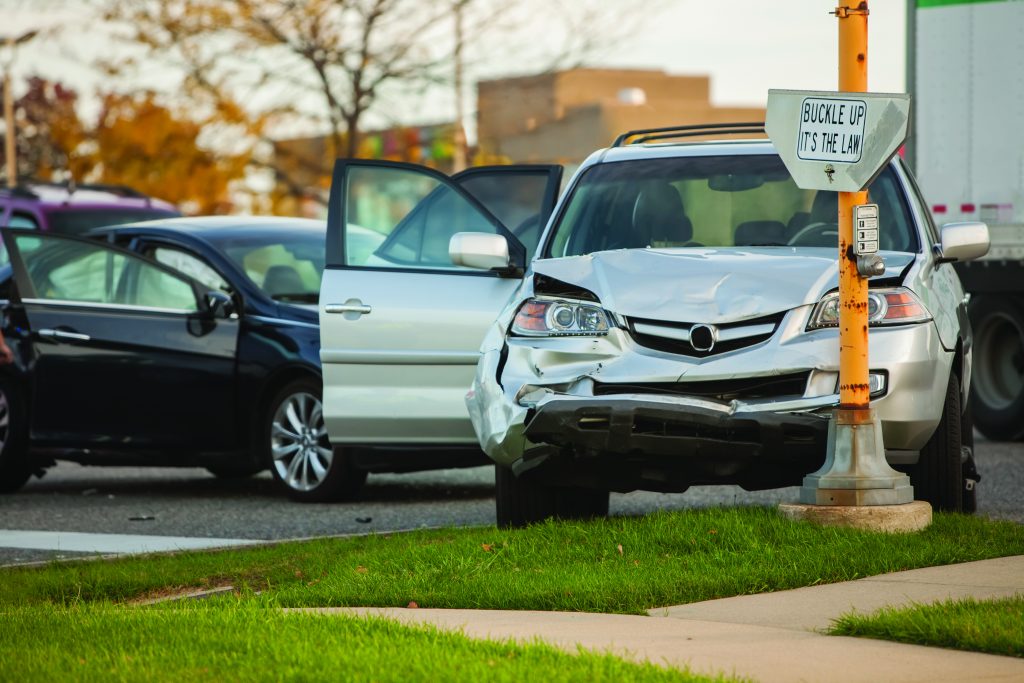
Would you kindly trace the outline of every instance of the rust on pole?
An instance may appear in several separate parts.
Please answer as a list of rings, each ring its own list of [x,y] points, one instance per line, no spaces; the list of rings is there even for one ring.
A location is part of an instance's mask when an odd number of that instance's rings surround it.
[[[867,203],[867,192],[838,192],[839,260],[839,274],[840,408],[847,410],[865,410],[869,407],[868,325],[868,281],[859,274],[854,249],[853,206]],[[838,42],[839,90],[845,92],[867,92],[867,46],[868,4],[865,0],[854,7],[837,7],[835,11],[839,27]]]

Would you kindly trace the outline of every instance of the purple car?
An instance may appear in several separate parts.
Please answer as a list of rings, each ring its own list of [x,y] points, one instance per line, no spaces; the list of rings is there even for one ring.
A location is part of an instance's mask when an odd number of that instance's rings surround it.
[[[75,185],[32,182],[10,189],[0,189],[0,226],[25,229],[33,229],[64,234],[80,234],[97,227],[181,216],[180,212],[172,205],[162,200],[151,198],[128,187],[115,185],[87,184]]]

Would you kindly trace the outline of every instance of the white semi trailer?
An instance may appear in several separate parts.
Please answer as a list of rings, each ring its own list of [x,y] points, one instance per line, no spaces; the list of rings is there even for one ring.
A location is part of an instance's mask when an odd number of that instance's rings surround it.
[[[935,224],[963,221],[983,221],[989,225],[992,245],[988,256],[956,267],[970,297],[969,314],[974,332],[972,396],[975,424],[988,438],[1010,440],[1024,438],[1024,0],[908,0],[907,83],[913,98],[913,118],[907,158],[928,201]]]

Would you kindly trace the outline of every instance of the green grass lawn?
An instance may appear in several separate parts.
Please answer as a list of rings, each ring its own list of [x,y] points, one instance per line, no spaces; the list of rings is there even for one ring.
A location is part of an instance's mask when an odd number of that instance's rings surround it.
[[[887,608],[870,615],[847,615],[837,620],[830,633],[837,635],[859,636],[901,642],[1020,657],[1024,657],[1024,595],[1006,599],[981,601],[971,599],[916,606],[902,609]]]
[[[539,643],[526,646],[475,640],[429,627],[406,627],[388,620],[287,612],[241,603],[224,603],[217,609],[201,609],[189,603],[170,608],[137,608],[85,605],[70,607],[47,605],[0,609],[0,681],[130,680],[135,681],[213,681],[230,680],[261,681],[312,680],[433,681],[600,681],[675,682],[716,680],[650,664],[635,664],[609,655],[586,653],[568,654]]]
[[[225,551],[127,558],[113,561],[52,564],[45,567],[0,570],[0,608],[45,603],[68,606],[94,602],[122,603],[181,590],[232,584],[240,595],[204,601],[212,605],[239,600],[265,606],[404,606],[413,601],[422,607],[555,610],[640,613],[652,607],[842,581],[894,571],[1024,553],[1024,526],[968,516],[936,514],[933,525],[921,533],[890,535],[786,521],[772,508],[724,508],[653,514],[642,518],[617,518],[586,523],[548,523],[521,530],[499,530],[493,527],[411,532],[344,539],[331,539]]]

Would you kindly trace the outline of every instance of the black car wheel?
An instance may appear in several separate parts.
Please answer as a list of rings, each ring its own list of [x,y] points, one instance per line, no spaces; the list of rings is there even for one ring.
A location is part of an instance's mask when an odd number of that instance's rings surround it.
[[[277,393],[268,408],[263,429],[263,442],[267,450],[267,460],[274,478],[291,499],[302,502],[325,502],[339,500],[353,496],[365,481],[367,472],[353,469],[349,464],[343,449],[333,449],[328,439],[322,411],[321,390],[317,382],[302,378],[290,383]]]
[[[546,485],[529,476],[519,478],[507,467],[495,465],[496,489],[496,508],[497,524],[499,528],[523,527],[549,518],[568,519],[589,519],[608,516],[609,492],[575,487],[558,487]]]
[[[27,435],[28,427],[24,407],[24,401],[20,399],[21,394],[8,381],[0,381],[0,493],[12,492],[21,488],[32,474]]]
[[[936,511],[963,512],[964,482],[961,455],[962,446],[960,384],[955,374],[951,374],[947,388],[942,417],[933,435],[921,451],[918,462],[908,469],[916,499],[929,502]]]

